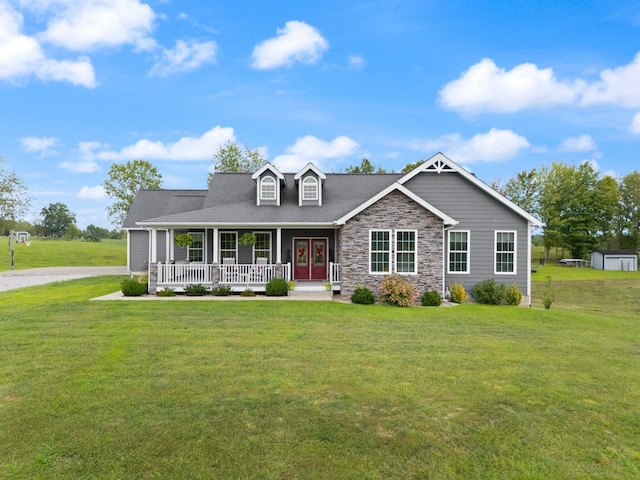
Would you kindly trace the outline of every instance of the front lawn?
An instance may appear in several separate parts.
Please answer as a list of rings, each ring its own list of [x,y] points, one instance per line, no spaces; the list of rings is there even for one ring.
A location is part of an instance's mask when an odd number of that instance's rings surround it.
[[[219,302],[215,301],[101,302],[87,300],[117,290],[119,278],[106,276],[0,293],[0,478],[48,479],[89,478],[147,479],[156,478],[362,479],[453,478],[466,479],[511,478],[515,479],[636,478],[640,477],[640,319],[616,308],[606,313],[575,310],[559,301],[551,310],[471,305],[443,308],[398,308],[315,302]]]

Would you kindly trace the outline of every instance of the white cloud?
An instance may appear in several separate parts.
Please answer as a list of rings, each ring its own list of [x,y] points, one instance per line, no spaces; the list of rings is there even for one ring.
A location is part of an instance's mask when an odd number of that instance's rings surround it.
[[[217,44],[213,41],[202,42],[192,41],[188,43],[182,40],[177,40],[175,48],[168,50],[163,50],[162,57],[152,68],[149,73],[150,76],[166,76],[177,73],[189,71],[193,70],[204,64],[216,62]]]
[[[426,152],[441,151],[446,155],[456,159],[460,163],[469,163],[481,161],[488,162],[496,162],[508,160],[516,156],[530,145],[526,138],[510,130],[503,130],[492,128],[489,132],[476,135],[469,139],[465,139],[458,133],[444,135],[434,140],[416,141],[410,145],[412,149]]]
[[[630,126],[630,132],[633,134],[640,135],[640,112],[639,112],[635,114],[635,115]]]
[[[363,68],[366,64],[366,60],[362,56],[358,55],[350,55],[348,59],[348,64],[350,69],[355,70],[359,70]]]
[[[59,167],[70,171],[74,173],[91,173],[96,172],[101,170],[101,168],[95,161],[91,160],[86,161],[74,162],[65,161],[60,163]]]
[[[559,151],[572,152],[582,152],[598,150],[596,144],[590,135],[581,135],[578,137],[570,137],[564,140],[559,147]]]
[[[301,21],[288,21],[283,29],[278,29],[276,37],[267,40],[255,46],[252,56],[253,60],[252,67],[263,70],[277,68],[283,66],[289,66],[296,62],[311,64],[317,62],[328,48],[328,43],[322,36],[317,29]]]
[[[486,58],[471,67],[457,79],[445,85],[439,93],[439,101],[447,109],[470,113],[487,111],[492,112],[511,113],[530,108],[548,107],[555,105],[570,104],[576,101],[577,94],[575,85],[559,81],[555,78],[551,68],[539,69],[536,65],[528,63],[519,65],[508,71],[499,67],[490,59]]]
[[[92,152],[95,159],[116,161],[136,159],[140,158],[149,160],[153,159],[162,160],[210,160],[214,152],[222,145],[228,141],[236,141],[233,128],[216,126],[199,137],[184,137],[173,143],[164,143],[160,141],[153,141],[146,139],[141,139],[134,144],[123,148],[119,151],[105,150]],[[92,147],[88,147],[87,153],[91,151]]]
[[[92,88],[97,86],[94,71],[89,58],[81,56],[74,60],[57,60],[49,58],[45,55],[38,41],[31,37],[22,34],[23,16],[14,10],[5,2],[0,2],[0,80],[17,81],[33,75],[43,81],[64,81],[77,85]]]
[[[600,74],[600,81],[587,86],[582,97],[581,104],[588,105],[606,104],[619,106],[625,108],[636,108],[640,107],[640,54],[639,52],[629,64],[611,69],[603,70]]]
[[[51,152],[53,147],[57,146],[58,139],[54,137],[39,137],[32,136],[28,137],[24,137],[20,139],[20,142],[24,151],[29,152],[40,152],[43,156]]]
[[[82,199],[95,200],[105,198],[106,196],[104,188],[100,185],[93,187],[83,186],[76,196]]]
[[[626,108],[640,108],[640,52],[629,64],[601,71],[597,82],[588,82],[583,79],[567,80],[558,79],[551,68],[540,69],[536,64],[527,63],[521,64],[508,71],[499,67],[490,59],[485,59],[472,66],[457,79],[446,84],[439,92],[439,101],[444,108],[464,113],[496,112],[511,113],[533,108],[545,108],[563,105],[581,106],[610,105]]]
[[[116,47],[126,44],[133,44],[139,51],[154,47],[155,42],[149,39],[148,35],[153,28],[155,14],[150,6],[137,0],[71,0],[63,2],[41,2],[42,6],[47,5],[54,18],[49,21],[47,30],[40,35],[41,40],[76,51],[86,51],[103,47]]]
[[[293,172],[298,171],[309,162],[313,162],[318,168],[323,168],[322,164],[325,160],[341,158],[352,155],[360,145],[353,140],[345,136],[340,136],[329,142],[321,140],[314,136],[308,135],[307,136],[298,138],[294,144],[286,149],[286,153],[275,158],[273,163],[282,171]]]

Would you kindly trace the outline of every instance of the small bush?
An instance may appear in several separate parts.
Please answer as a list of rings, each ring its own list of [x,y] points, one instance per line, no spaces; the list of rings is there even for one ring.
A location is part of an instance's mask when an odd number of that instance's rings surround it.
[[[421,297],[421,306],[440,306],[442,302],[442,299],[440,295],[437,291],[426,291]]]
[[[380,296],[382,301],[391,305],[406,307],[411,305],[415,302],[419,295],[415,286],[398,274],[393,274],[385,277],[384,281],[380,286]]]
[[[148,272],[146,272],[139,275],[138,280],[141,283],[148,284]]]
[[[369,305],[375,303],[375,297],[372,291],[367,288],[368,287],[360,286],[356,288],[351,296],[351,302],[355,304]]]
[[[229,296],[232,292],[231,288],[229,286],[223,285],[219,285],[211,290],[211,294],[214,296]]]
[[[522,294],[515,282],[505,287],[505,294],[504,298],[506,303],[509,305],[519,306],[521,302],[522,298]]]
[[[243,297],[255,297],[256,295],[256,294],[252,289],[248,288],[243,291],[242,291],[240,295]]]
[[[159,297],[172,297],[176,295],[174,290],[170,288],[165,288],[162,290],[158,291],[156,295]]]
[[[287,296],[289,288],[288,284],[286,280],[282,278],[273,278],[267,283],[265,292],[266,296]]]
[[[546,279],[546,283],[543,292],[543,302],[545,309],[550,309],[553,302],[554,302],[556,295],[553,289],[551,281],[551,276],[547,274]]]
[[[473,290],[473,296],[477,303],[492,305],[499,305],[505,297],[505,290],[504,285],[498,285],[494,279],[489,279],[476,284]]]
[[[185,287],[185,292],[187,296],[203,296],[208,294],[209,292],[208,288],[203,285],[199,284],[190,284]]]
[[[458,304],[464,303],[466,296],[466,291],[463,285],[459,282],[455,282],[449,286],[449,289],[452,301]]]
[[[121,284],[121,290],[124,296],[140,296],[147,293],[147,284],[141,283],[135,279],[124,279]]]

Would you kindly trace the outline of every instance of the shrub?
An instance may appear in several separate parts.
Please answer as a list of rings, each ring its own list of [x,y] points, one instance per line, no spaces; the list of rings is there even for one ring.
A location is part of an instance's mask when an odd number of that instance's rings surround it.
[[[512,305],[516,306],[520,305],[522,298],[522,294],[515,282],[505,287],[505,295],[504,297],[505,301],[508,305]]]
[[[546,283],[543,292],[543,302],[545,309],[550,309],[552,304],[555,299],[555,292],[553,289],[551,282],[551,276],[547,274],[546,279]]]
[[[498,285],[494,279],[489,279],[476,284],[473,290],[473,296],[477,303],[493,305],[499,305],[504,298],[504,285]]]
[[[355,304],[369,305],[375,303],[375,297],[372,291],[366,287],[362,286],[358,286],[354,291],[351,297],[351,302]]]
[[[148,272],[146,272],[141,274],[140,274],[138,278],[138,282],[146,284],[148,284]]]
[[[229,286],[223,285],[218,285],[218,286],[214,288],[211,290],[211,294],[215,296],[229,296],[232,292],[231,288]]]
[[[255,297],[256,295],[256,294],[252,289],[248,288],[243,291],[242,291],[240,295],[243,297]]]
[[[288,284],[286,280],[282,278],[273,278],[267,283],[265,293],[268,296],[287,296],[289,288]]]
[[[173,289],[169,288],[165,288],[162,290],[158,291],[156,295],[159,297],[172,297],[176,295]]]
[[[208,288],[201,284],[190,284],[185,287],[185,292],[187,296],[203,296],[208,294],[209,292]]]
[[[401,276],[397,274],[394,274],[386,276],[380,287],[381,300],[391,305],[407,307],[411,305],[415,302],[419,295],[415,286],[406,280]]]
[[[124,279],[121,284],[121,290],[124,296],[140,296],[147,293],[147,286],[145,283],[141,283],[135,279]]]
[[[456,303],[461,304],[465,302],[466,296],[466,291],[464,287],[461,283],[456,281],[448,287],[451,295],[451,300]]]
[[[426,291],[421,297],[421,302],[422,306],[440,306],[442,302],[442,299],[440,295],[437,291]]]

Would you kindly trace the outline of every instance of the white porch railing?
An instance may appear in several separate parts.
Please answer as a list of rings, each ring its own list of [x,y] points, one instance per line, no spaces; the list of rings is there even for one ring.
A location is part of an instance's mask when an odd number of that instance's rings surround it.
[[[333,285],[340,284],[341,278],[341,273],[340,264],[331,262],[329,264],[329,282]]]
[[[158,285],[171,287],[173,285],[203,284],[204,285],[212,283],[212,265],[192,263],[194,264],[158,264]]]
[[[221,265],[219,268],[219,283],[225,285],[237,285],[264,284],[268,283],[270,279],[276,277],[276,265],[272,264],[261,265],[253,264],[234,264],[230,265]]]

